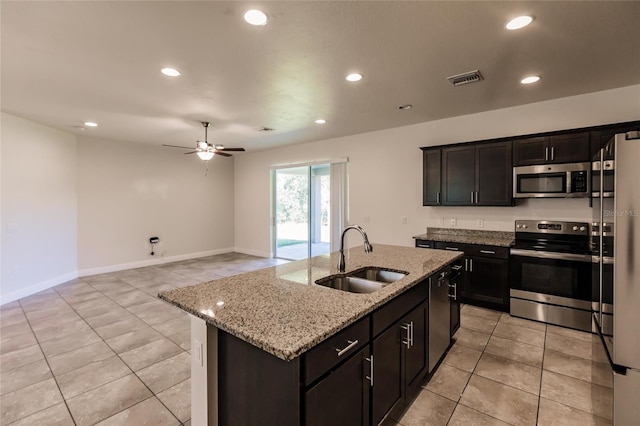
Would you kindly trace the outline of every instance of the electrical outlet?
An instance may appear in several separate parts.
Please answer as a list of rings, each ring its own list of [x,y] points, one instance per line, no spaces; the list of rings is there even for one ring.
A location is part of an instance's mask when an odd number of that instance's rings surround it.
[[[441,217],[439,218],[438,219],[438,225],[443,226],[444,224],[444,219],[445,218]]]
[[[364,216],[363,221],[363,223],[370,223],[370,216]]]
[[[408,218],[405,216],[404,215],[401,219],[401,224],[407,224],[408,222]]]
[[[478,219],[478,226],[479,228],[483,228],[484,226],[484,220],[482,219]]]
[[[457,223],[457,222],[456,218],[451,218],[450,221],[450,226],[455,227]]]

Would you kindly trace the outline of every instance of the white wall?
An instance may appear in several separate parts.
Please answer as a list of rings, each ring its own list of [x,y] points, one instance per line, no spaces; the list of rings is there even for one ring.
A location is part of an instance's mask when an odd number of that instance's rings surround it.
[[[78,256],[77,245],[76,136],[8,114],[1,113],[1,155],[1,235],[2,271],[0,289],[0,303],[6,303],[76,277]]]
[[[373,243],[413,245],[412,236],[425,232],[426,226],[438,226],[439,218],[445,218],[446,227],[450,218],[455,217],[459,228],[477,229],[477,219],[484,219],[484,229],[513,231],[514,219],[539,218],[562,220],[590,221],[591,215],[587,199],[533,200],[518,201],[517,207],[422,207],[422,156],[420,147],[512,136],[629,121],[640,119],[640,85],[623,88],[423,123],[414,125],[246,154],[237,158],[235,166],[235,244],[237,250],[267,256],[270,252],[270,197],[269,174],[272,165],[345,157],[349,157],[350,222],[363,225]],[[408,218],[408,224],[400,224],[403,216]],[[371,223],[362,223],[365,216],[370,217]],[[362,243],[353,238],[353,245]]]
[[[78,139],[78,229],[79,267],[81,276],[169,261],[233,251],[234,158],[216,157],[209,162],[207,175],[204,162],[195,155],[183,155],[183,151],[171,148],[105,140],[84,136]],[[154,257],[150,255],[149,239],[152,235],[161,238]]]

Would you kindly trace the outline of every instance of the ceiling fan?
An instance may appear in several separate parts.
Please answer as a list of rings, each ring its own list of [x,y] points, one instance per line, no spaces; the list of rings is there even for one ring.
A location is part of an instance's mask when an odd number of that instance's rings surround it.
[[[191,147],[187,147],[163,144],[162,146],[193,150],[183,154],[191,154],[196,153],[200,159],[207,161],[214,157],[214,155],[220,155],[226,157],[233,156],[224,151],[233,151],[242,152],[246,150],[243,148],[226,148],[222,145],[218,144],[215,145],[208,143],[207,134],[207,130],[209,126],[210,122],[203,121],[202,124],[205,130],[205,136],[204,141],[197,141],[195,150]]]

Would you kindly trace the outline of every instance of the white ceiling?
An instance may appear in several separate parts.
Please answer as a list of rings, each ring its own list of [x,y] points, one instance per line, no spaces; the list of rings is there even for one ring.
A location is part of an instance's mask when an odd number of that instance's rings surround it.
[[[192,145],[204,135],[199,121],[212,121],[208,142],[247,147],[249,151],[370,131],[636,84],[640,83],[640,2],[442,1],[383,1],[371,2],[337,1],[188,2],[150,1],[113,2],[105,1],[1,1],[1,110],[74,133],[142,143]],[[454,88],[445,77],[479,68],[486,80]],[[248,8],[264,9],[270,20],[264,27],[246,25],[241,16]],[[506,31],[503,26],[511,17],[527,13],[537,17],[531,26],[518,31]],[[518,80],[528,74],[541,74],[541,82],[525,87]],[[169,65],[183,72],[179,78],[164,77],[159,70]],[[346,73],[358,71],[366,77],[356,84],[344,81]],[[78,128],[86,120],[99,122],[98,128],[82,130]],[[396,107],[409,102],[414,108],[401,112]],[[257,132],[263,126],[274,128],[274,132]],[[314,119],[325,118],[328,124],[316,125]]]

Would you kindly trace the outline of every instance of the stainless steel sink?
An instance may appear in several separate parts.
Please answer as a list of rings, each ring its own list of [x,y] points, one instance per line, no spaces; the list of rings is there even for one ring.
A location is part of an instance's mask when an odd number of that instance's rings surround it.
[[[381,289],[387,285],[396,281],[406,276],[406,273],[392,271],[370,267],[346,274],[334,275],[317,280],[316,284],[327,287],[354,293],[371,293]]]
[[[350,274],[347,276],[362,278],[368,280],[384,283],[392,283],[403,278],[408,274],[399,272],[392,271],[376,268],[366,268]]]

